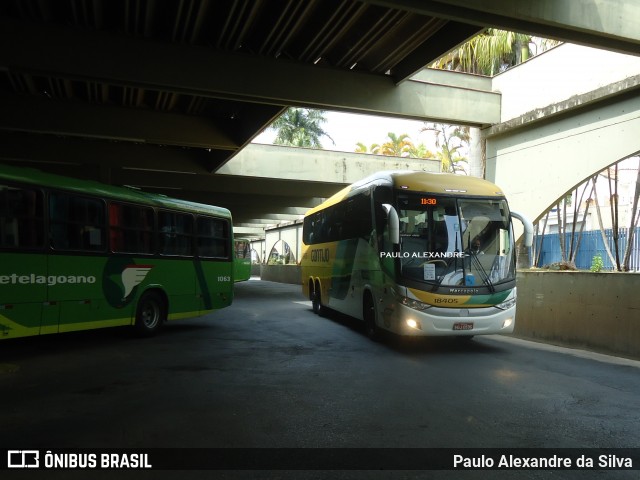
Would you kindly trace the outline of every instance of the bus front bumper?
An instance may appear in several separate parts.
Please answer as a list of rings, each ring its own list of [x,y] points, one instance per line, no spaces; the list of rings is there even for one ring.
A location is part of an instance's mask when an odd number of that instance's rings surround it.
[[[467,336],[512,333],[514,329],[516,308],[514,307],[504,310],[494,307],[466,308],[446,308],[434,307],[419,311],[397,303],[393,309],[386,309],[382,316],[384,327],[400,335],[419,336]]]

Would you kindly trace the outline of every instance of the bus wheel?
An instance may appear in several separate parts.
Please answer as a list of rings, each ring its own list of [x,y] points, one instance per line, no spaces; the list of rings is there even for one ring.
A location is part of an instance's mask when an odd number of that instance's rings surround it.
[[[166,310],[163,298],[156,292],[151,291],[143,294],[138,303],[136,312],[135,329],[138,335],[143,336],[152,336],[159,330],[166,318]]]
[[[376,315],[374,302],[371,293],[367,292],[364,296],[363,301],[363,317],[365,325],[365,331],[368,337],[373,340],[377,340],[380,336],[380,331],[376,323]]]
[[[323,315],[324,313],[324,308],[322,304],[321,295],[321,288],[319,282],[315,282],[315,284],[312,295],[312,306],[314,314]]]

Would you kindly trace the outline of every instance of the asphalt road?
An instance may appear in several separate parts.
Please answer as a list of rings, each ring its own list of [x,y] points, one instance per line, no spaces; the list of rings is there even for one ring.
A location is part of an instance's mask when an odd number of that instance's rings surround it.
[[[462,342],[442,338],[408,342],[394,337],[376,344],[365,337],[358,322],[336,314],[327,319],[314,315],[297,286],[250,280],[238,285],[233,306],[202,318],[171,323],[155,338],[137,339],[124,328],[0,342],[0,445],[4,448],[223,448],[579,448],[635,448],[640,446],[640,362],[494,336]],[[186,472],[181,478],[582,478],[640,478],[640,470],[630,471],[523,471],[426,472],[422,471]],[[9,472],[16,478],[70,478],[75,472]],[[176,472],[118,472],[117,478],[157,478],[162,474],[175,479]],[[116,472],[92,472],[92,477],[113,478]]]

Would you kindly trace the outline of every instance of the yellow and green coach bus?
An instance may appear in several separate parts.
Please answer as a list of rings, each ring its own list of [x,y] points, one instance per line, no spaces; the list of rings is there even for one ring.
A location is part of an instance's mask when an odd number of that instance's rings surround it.
[[[0,339],[126,325],[131,325],[142,335],[154,334],[164,321],[201,315],[230,305],[233,297],[233,240],[231,215],[227,209],[164,197],[129,188],[111,186],[44,173],[37,170],[0,165]]]
[[[364,320],[367,334],[374,338],[382,329],[402,335],[448,335],[468,338],[481,334],[509,333],[513,331],[516,311],[516,261],[511,213],[504,195],[498,187],[488,181],[461,175],[402,171],[398,172],[380,172],[347,187],[308,212],[304,217],[301,265],[303,293],[309,298],[316,314],[327,308]]]

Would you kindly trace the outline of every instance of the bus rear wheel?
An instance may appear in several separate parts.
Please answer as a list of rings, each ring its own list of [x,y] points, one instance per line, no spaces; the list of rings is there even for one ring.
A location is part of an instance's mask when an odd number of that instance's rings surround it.
[[[146,337],[156,334],[166,319],[166,308],[164,300],[157,292],[150,291],[143,294],[138,303],[136,311],[135,328],[136,332],[139,336]]]
[[[376,323],[376,313],[373,298],[370,292],[366,292],[363,299],[363,317],[365,325],[365,330],[366,334],[370,339],[374,340],[378,340],[380,336],[380,330]]]
[[[322,304],[321,293],[321,288],[320,284],[317,280],[314,285],[312,296],[312,306],[313,312],[319,315],[323,315],[325,312],[325,308]]]

